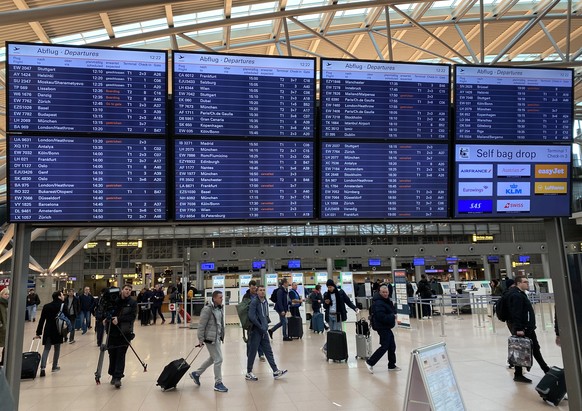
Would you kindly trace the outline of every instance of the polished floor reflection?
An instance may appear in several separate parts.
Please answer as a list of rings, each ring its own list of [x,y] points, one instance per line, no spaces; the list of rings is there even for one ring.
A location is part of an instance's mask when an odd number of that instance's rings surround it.
[[[326,336],[306,331],[302,340],[283,343],[280,332],[276,333],[273,346],[278,366],[290,370],[284,378],[274,381],[268,363],[257,362],[254,371],[260,381],[254,382],[245,381],[246,359],[241,330],[236,326],[228,326],[224,354],[223,377],[228,393],[214,393],[212,366],[201,378],[201,387],[196,386],[186,375],[174,391],[162,392],[155,382],[162,369],[169,361],[186,355],[195,343],[197,331],[170,324],[142,327],[136,322],[135,350],[148,365],[146,373],[132,352],[128,351],[126,373],[122,388],[117,390],[109,384],[109,376],[103,375],[102,385],[96,385],[94,378],[99,353],[94,332],[76,336],[77,343],[63,345],[61,350],[60,371],[35,380],[21,381],[20,410],[55,410],[74,409],[88,411],[120,409],[125,411],[222,410],[236,411],[241,410],[343,410],[401,410],[403,406],[412,349],[444,340],[468,411],[524,410],[532,411],[549,409],[533,389],[543,375],[536,363],[528,375],[534,384],[519,384],[512,381],[513,372],[506,367],[508,333],[503,323],[495,321],[496,334],[489,317],[481,327],[476,316],[444,316],[445,336],[441,336],[443,327],[440,316],[421,321],[413,320],[412,329],[396,329],[398,364],[403,371],[389,373],[386,368],[387,358],[382,359],[375,368],[373,375],[369,374],[363,361],[356,359],[354,324],[347,324],[350,358],[347,363],[327,363],[320,350]],[[546,314],[544,327],[539,326],[538,335],[545,360],[551,365],[562,365],[561,349],[556,346],[550,316]],[[36,324],[27,323],[25,329],[25,345],[27,349]],[[568,401],[563,401],[557,409],[568,410]],[[204,350],[194,365],[199,364],[207,354]],[[373,343],[377,347],[378,339],[374,334]],[[543,324],[540,316],[537,324]],[[107,358],[103,367],[107,370]]]

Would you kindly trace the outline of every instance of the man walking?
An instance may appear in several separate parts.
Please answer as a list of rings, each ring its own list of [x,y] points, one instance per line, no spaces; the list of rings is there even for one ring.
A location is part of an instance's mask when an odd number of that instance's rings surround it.
[[[291,290],[289,290],[290,306],[289,310],[292,317],[300,317],[300,307],[302,304],[302,298],[297,290],[298,286],[296,282],[291,283]]]
[[[283,341],[293,341],[288,335],[287,319],[286,316],[289,309],[288,283],[288,279],[283,279],[277,291],[277,301],[274,308],[279,315],[279,323],[270,329],[268,333],[271,339],[272,339],[273,334],[277,329],[282,327]]]
[[[384,285],[380,287],[379,292],[374,296],[372,309],[373,313],[372,319],[373,323],[373,327],[378,333],[380,341],[380,346],[365,363],[370,373],[373,373],[373,368],[379,360],[383,357],[386,352],[388,353],[388,371],[400,371],[401,369],[396,366],[396,347],[394,335],[392,331],[396,323],[396,319],[393,306],[389,298],[389,291],[388,286]]]
[[[93,297],[90,293],[90,287],[84,287],[84,293],[79,297],[81,321],[82,335],[86,333],[88,329],[91,329],[91,313],[94,307],[95,301]]]
[[[257,282],[254,280],[249,280],[249,287],[243,296],[241,300],[249,300],[249,310],[250,308],[250,303],[253,299],[258,298],[257,290],[258,292]],[[250,334],[244,337],[245,330],[243,328],[243,339],[246,338],[247,348],[247,359],[249,354],[250,340]],[[258,352],[260,361],[266,361],[264,354],[260,346],[259,345]]]
[[[204,306],[201,312],[197,334],[200,346],[206,345],[210,356],[207,360],[203,362],[199,368],[190,375],[196,385],[200,386],[200,376],[210,365],[214,364],[214,373],[215,381],[214,390],[218,392],[228,392],[228,388],[223,385],[222,378],[222,374],[221,370],[223,359],[221,349],[221,345],[224,341],[224,319],[222,303],[223,301],[223,295],[221,291],[215,290],[212,295],[212,303]]]
[[[328,291],[325,292],[323,297],[325,313],[325,319],[329,326],[330,330],[341,331],[342,329],[342,322],[347,321],[347,312],[346,305],[356,312],[356,315],[360,310],[356,307],[343,290],[337,288],[333,280],[329,279],[326,284]],[[322,350],[327,357],[327,341],[322,348]]]
[[[507,304],[509,316],[508,325],[512,334],[521,337],[526,337],[530,339],[532,344],[532,353],[536,361],[546,374],[550,369],[543,358],[541,352],[539,343],[535,332],[536,326],[535,312],[529,299],[525,292],[529,289],[529,282],[526,276],[515,276],[515,287],[510,288]],[[514,382],[532,383],[532,380],[523,375],[523,367],[515,366]]]
[[[252,372],[255,359],[259,347],[262,349],[273,372],[274,379],[278,379],[288,372],[285,370],[279,370],[275,362],[268,334],[268,327],[269,319],[268,314],[269,310],[268,303],[265,297],[266,292],[264,285],[259,285],[257,289],[257,298],[252,299],[249,311],[249,318],[253,325],[249,334],[249,344],[247,364],[247,372],[245,379],[251,381],[257,381],[258,379]]]
[[[75,322],[77,317],[80,313],[80,307],[79,298],[75,294],[74,289],[69,289],[67,297],[65,298],[63,311],[70,321],[72,325],[69,334],[69,343],[71,344],[75,343]]]
[[[38,305],[40,305],[40,300],[38,294],[36,294],[34,289],[30,289],[27,296],[26,301],[26,308],[28,315],[28,321],[35,322],[36,314]]]

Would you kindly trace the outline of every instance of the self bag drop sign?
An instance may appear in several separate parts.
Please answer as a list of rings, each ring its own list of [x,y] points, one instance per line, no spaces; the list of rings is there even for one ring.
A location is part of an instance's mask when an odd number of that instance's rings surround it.
[[[455,171],[454,175],[455,199],[454,217],[510,217],[514,216],[525,217],[557,217],[570,215],[570,177],[571,145],[480,145],[460,144],[455,146]]]

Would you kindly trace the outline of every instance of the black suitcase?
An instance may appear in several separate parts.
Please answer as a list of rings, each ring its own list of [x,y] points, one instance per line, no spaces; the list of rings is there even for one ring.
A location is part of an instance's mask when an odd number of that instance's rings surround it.
[[[566,390],[565,375],[563,369],[556,367],[551,367],[535,388],[544,401],[552,402],[556,407],[560,403],[566,394]]]
[[[303,327],[302,318],[300,317],[289,317],[288,320],[288,336],[291,338],[296,338],[301,339],[303,336]]]
[[[182,378],[190,368],[192,363],[198,356],[202,350],[203,346],[196,345],[190,352],[186,358],[181,358],[173,361],[166,365],[157,380],[157,384],[156,385],[161,387],[162,391],[166,391],[174,389]],[[200,347],[199,351],[189,364],[187,359],[196,347]]]
[[[21,379],[35,379],[38,371],[39,365],[41,361],[41,355],[38,351],[41,341],[40,337],[37,341],[36,351],[33,351],[34,339],[31,343],[30,350],[22,354],[22,360]]]
[[[149,304],[143,304],[145,305],[140,305],[140,313],[141,325],[144,326],[149,325],[151,320],[151,309]]]
[[[327,359],[337,361],[348,361],[348,352],[347,337],[345,331],[329,331],[327,335]]]

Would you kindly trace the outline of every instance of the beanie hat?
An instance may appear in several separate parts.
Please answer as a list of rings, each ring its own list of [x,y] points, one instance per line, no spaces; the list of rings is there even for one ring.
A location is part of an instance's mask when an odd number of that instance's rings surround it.
[[[327,286],[331,286],[335,287],[335,284],[333,280],[332,279],[328,279],[326,283]]]
[[[515,282],[513,279],[509,278],[507,278],[505,282],[506,286],[506,288],[508,288],[512,286]]]

